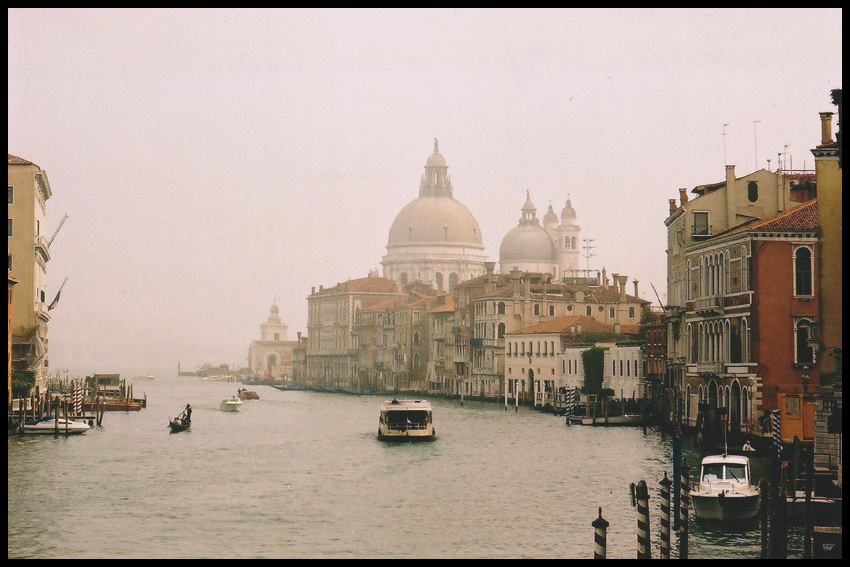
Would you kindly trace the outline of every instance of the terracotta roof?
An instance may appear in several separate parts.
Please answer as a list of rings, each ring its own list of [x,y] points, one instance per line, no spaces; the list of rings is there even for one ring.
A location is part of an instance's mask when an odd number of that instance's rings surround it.
[[[572,327],[579,323],[582,325],[582,334],[594,333],[601,334],[613,334],[614,330],[614,325],[609,325],[598,321],[590,317],[582,315],[570,316],[555,317],[546,321],[525,327],[516,331],[506,333],[506,335],[519,335],[549,333],[570,333]],[[637,333],[639,329],[639,325],[620,325],[621,334],[633,334]]]
[[[747,231],[800,230],[815,230],[818,226],[817,199],[813,199],[794,208],[787,210],[768,218],[748,223],[728,232],[735,233]]]
[[[382,277],[367,277],[363,278],[350,280],[340,283],[331,288],[325,288],[317,292],[315,295],[338,292],[382,293],[398,293],[398,288],[396,284],[393,280]]]
[[[452,294],[446,294],[445,297],[445,303],[430,310],[429,313],[439,313],[452,312],[455,310],[454,299]]]
[[[22,158],[15,156],[11,154],[8,154],[8,165],[36,165],[31,162]]]

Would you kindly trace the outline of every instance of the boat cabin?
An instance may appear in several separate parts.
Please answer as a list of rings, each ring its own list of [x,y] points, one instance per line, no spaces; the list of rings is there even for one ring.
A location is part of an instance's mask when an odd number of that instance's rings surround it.
[[[384,425],[387,431],[425,430],[432,421],[432,410],[430,402],[423,400],[394,400],[382,402],[380,419],[380,423]]]
[[[749,461],[747,457],[730,455],[722,456],[707,457],[703,459],[700,477],[700,481],[708,483],[717,482],[734,482],[749,483],[750,476]]]

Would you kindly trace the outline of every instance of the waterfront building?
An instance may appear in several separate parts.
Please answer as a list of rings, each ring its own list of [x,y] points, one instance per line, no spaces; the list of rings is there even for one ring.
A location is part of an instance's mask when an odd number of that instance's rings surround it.
[[[25,159],[8,154],[8,275],[19,283],[13,296],[11,309],[12,371],[43,391],[46,387],[49,368],[48,345],[48,325],[50,317],[46,293],[47,283],[47,264],[50,259],[49,240],[45,237],[46,227],[46,202],[53,194],[46,172],[37,165]]]
[[[670,216],[665,220],[668,230],[668,304],[665,308],[668,331],[668,369],[676,389],[685,423],[696,426],[699,403],[708,410],[707,421],[710,427],[719,427],[719,414],[727,413],[729,430],[759,432],[756,411],[778,409],[780,395],[799,391],[806,366],[811,364],[811,349],[805,349],[805,338],[817,312],[813,268],[815,259],[816,203],[800,204],[814,194],[814,179],[810,173],[760,170],[736,179],[733,165],[726,165],[726,182],[697,186],[693,191],[698,197],[689,200],[684,189],[680,190],[681,205],[670,200]]]
[[[484,274],[485,255],[481,232],[477,221],[468,208],[455,198],[445,158],[440,154],[436,138],[433,153],[427,160],[424,174],[421,179],[418,197],[403,207],[392,223],[386,248],[388,253],[382,258],[383,276],[403,285],[413,281],[425,282],[442,291],[452,290],[458,283]]]
[[[307,299],[308,307],[308,336],[306,356],[307,363],[305,385],[313,387],[350,389],[355,386],[359,356],[353,332],[358,311],[369,308],[392,298],[404,298],[399,287],[392,279],[378,276],[376,272],[371,272],[367,277],[345,281],[329,288],[319,286],[318,290],[314,287]]]
[[[674,388],[667,370],[667,327],[662,313],[651,311],[643,325],[643,348],[644,374],[647,387],[647,397],[654,405],[653,410],[662,413],[664,423],[677,422],[678,418]]]
[[[617,387],[616,392],[637,389],[632,387],[631,378],[642,385],[642,372],[634,373],[633,364],[642,365],[640,345],[618,347],[617,343],[633,338],[639,331],[639,324],[627,325],[603,323],[587,315],[561,315],[506,333],[504,343],[505,355],[504,390],[510,400],[518,395],[521,403],[532,403],[538,406],[556,403],[557,395],[565,388],[584,388],[584,371],[580,353],[593,346],[616,350],[607,357],[603,372],[612,371],[603,375],[603,388]],[[624,378],[628,371],[629,383],[621,378],[621,371]],[[610,367],[611,361],[616,361],[616,368]],[[625,361],[630,364],[626,370]]]
[[[280,319],[278,306],[275,301],[270,308],[270,313],[266,322],[260,325],[260,339],[250,342],[248,356],[250,376],[268,380],[293,380],[293,351],[298,345],[298,341],[287,341],[288,326]]]
[[[8,280],[8,353],[7,359],[8,369],[8,403],[11,407],[13,397],[12,390],[12,335],[11,331],[12,327],[12,308],[13,288],[18,282],[9,275]]]
[[[817,257],[819,309],[818,320],[812,342],[817,348],[817,365],[819,380],[819,391],[815,429],[815,466],[835,473],[838,486],[842,487],[842,430],[841,423],[842,401],[842,351],[843,347],[842,330],[843,289],[842,258],[842,180],[841,133],[839,129],[834,140],[832,134],[833,112],[821,112],[820,116],[821,124],[821,143],[813,149],[818,200],[818,220],[819,232]],[[832,101],[838,107],[839,127],[841,111],[841,88],[832,91]]]

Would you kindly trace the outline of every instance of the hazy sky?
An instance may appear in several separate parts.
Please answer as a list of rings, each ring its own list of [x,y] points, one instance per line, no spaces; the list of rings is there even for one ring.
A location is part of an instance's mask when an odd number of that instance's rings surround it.
[[[8,151],[45,169],[54,193],[48,204],[47,239],[67,212],[69,217],[51,246],[47,294],[51,301],[65,277],[69,278],[49,325],[50,367],[78,374],[97,372],[163,372],[206,362],[246,366],[249,342],[256,339],[275,297],[291,338],[307,328],[307,298],[313,286],[331,286],[381,268],[390,226],[403,206],[417,197],[420,177],[436,136],[449,168],[455,195],[478,219],[488,259],[497,262],[501,240],[518,222],[528,189],[541,219],[551,201],[558,214],[570,195],[584,238],[595,239],[589,266],[639,279],[641,296],[657,303],[650,284],[666,297],[666,216],[679,188],[724,180],[724,163],[735,164],[738,177],[776,161],[782,151],[794,168],[813,168],[811,149],[820,142],[819,111],[835,111],[828,92],[843,85],[841,9],[689,10],[362,9],[342,10],[149,10],[8,9]]]

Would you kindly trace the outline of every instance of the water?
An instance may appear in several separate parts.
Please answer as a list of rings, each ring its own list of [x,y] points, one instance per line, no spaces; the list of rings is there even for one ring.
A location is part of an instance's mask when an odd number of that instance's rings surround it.
[[[220,412],[217,405],[241,385],[174,376],[134,384],[136,396],[146,392],[149,406],[139,412],[106,412],[102,428],[74,437],[8,436],[8,558],[590,558],[598,507],[609,524],[607,557],[635,558],[637,513],[630,500],[629,485],[645,479],[650,489],[653,558],[659,554],[660,514],[659,483],[672,458],[670,439],[651,429],[566,427],[563,419],[530,410],[472,401],[432,399],[438,440],[429,443],[389,444],[376,440],[379,397],[276,390],[266,386],[250,386],[261,396],[236,413]],[[704,526],[691,519],[689,557],[694,558],[758,558],[760,550],[758,523],[731,529]],[[194,406],[191,431],[171,435],[166,423],[189,402]],[[766,464],[754,462],[755,477],[767,476]],[[685,452],[689,462],[697,463],[700,455]],[[673,534],[673,558],[678,555]]]

